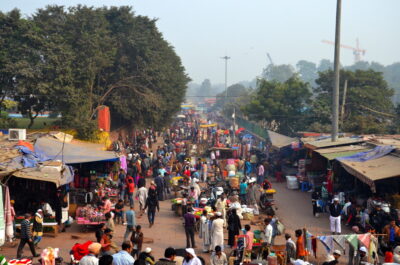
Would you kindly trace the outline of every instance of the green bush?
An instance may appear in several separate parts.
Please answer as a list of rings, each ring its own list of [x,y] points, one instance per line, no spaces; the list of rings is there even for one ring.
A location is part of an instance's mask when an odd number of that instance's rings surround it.
[[[1,115],[0,118],[0,127],[1,129],[16,128],[17,126],[17,121],[14,119]]]
[[[97,125],[96,121],[91,121],[87,122],[83,122],[79,124],[76,125],[76,128],[78,135],[77,135],[79,139],[85,140],[94,141],[98,140],[97,131]]]

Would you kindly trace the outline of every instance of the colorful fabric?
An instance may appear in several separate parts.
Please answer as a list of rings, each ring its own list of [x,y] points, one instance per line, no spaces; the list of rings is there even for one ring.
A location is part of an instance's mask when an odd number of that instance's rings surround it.
[[[334,242],[336,242],[338,244],[340,248],[344,251],[346,250],[346,246],[345,244],[346,240],[345,235],[335,235],[333,236]]]
[[[327,254],[330,254],[333,250],[334,245],[333,241],[333,237],[331,236],[319,236],[318,238],[324,246],[327,252]]]
[[[345,235],[345,238],[353,248],[357,250],[358,248],[358,238],[356,234],[353,234],[349,235]]]
[[[0,265],[8,265],[8,263],[5,257],[6,256],[0,255]]]
[[[358,235],[358,239],[361,243],[364,246],[368,249],[370,245],[371,234],[369,233],[365,233],[367,234],[362,234]]]

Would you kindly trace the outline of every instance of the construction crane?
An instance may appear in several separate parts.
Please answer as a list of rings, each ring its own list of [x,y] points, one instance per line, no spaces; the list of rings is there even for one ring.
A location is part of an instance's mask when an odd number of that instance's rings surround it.
[[[359,47],[359,41],[357,37],[356,42],[356,47],[354,47],[347,45],[340,45],[342,49],[343,48],[352,50],[354,55],[354,59],[355,63],[356,63],[362,60],[362,56],[364,56],[366,52],[366,50]],[[322,40],[323,43],[334,45],[335,43],[336,42],[326,40]]]
[[[267,53],[267,56],[269,60],[271,65],[275,65],[274,64],[271,57],[269,53]]]

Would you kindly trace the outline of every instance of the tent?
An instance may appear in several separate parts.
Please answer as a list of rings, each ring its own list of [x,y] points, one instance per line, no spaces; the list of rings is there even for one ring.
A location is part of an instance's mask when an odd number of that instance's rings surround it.
[[[64,143],[56,139],[51,138],[47,137],[38,138],[35,144],[35,153],[42,157],[53,160],[58,160],[62,161],[66,164],[73,164],[93,162],[104,161],[118,161],[119,159],[118,155],[114,152],[101,150],[101,145],[77,141],[73,141],[69,143]]]

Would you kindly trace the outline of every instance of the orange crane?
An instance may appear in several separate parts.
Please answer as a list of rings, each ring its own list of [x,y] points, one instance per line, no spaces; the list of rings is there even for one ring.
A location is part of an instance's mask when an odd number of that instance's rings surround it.
[[[353,47],[348,45],[344,45],[340,44],[341,48],[349,49],[353,51],[355,63],[356,63],[362,60],[362,56],[364,56],[366,52],[366,50],[359,47],[359,41],[357,37],[356,42],[356,47]],[[322,40],[323,43],[334,45],[335,43],[336,42],[326,40]]]

